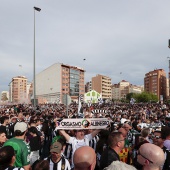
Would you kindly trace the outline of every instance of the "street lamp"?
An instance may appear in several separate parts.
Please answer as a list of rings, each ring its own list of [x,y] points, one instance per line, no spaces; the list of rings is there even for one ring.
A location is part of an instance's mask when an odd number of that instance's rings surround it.
[[[33,87],[34,85],[33,92],[34,106],[34,110],[36,106],[36,84],[35,71],[35,11],[41,12],[40,11],[42,10],[40,8],[36,7],[32,8],[34,9],[34,50],[33,63],[34,63],[33,66],[33,74],[34,82]]]

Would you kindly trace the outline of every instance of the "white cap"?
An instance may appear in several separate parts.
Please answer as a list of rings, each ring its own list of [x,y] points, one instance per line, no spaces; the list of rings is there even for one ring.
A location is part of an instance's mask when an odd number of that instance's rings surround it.
[[[28,128],[27,124],[24,122],[17,122],[14,127],[14,133],[17,129],[18,130],[22,132],[25,132]]]

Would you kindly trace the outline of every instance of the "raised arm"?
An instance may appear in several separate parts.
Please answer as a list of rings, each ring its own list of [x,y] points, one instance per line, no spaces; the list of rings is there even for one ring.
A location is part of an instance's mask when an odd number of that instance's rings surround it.
[[[101,130],[99,129],[94,130],[91,134],[93,139]]]
[[[64,135],[64,137],[68,143],[69,139],[70,141],[70,136],[68,135],[69,134],[64,131],[66,130],[59,130],[59,132],[63,137]]]

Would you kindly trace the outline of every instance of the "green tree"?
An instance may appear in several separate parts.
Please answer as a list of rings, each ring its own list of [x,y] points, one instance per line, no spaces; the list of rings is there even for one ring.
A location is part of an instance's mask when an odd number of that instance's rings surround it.
[[[131,93],[127,94],[126,98],[128,99],[126,100],[130,101],[131,98],[134,98],[136,101],[136,103],[144,102],[142,103],[151,102],[157,102],[158,101],[158,97],[154,94],[146,92],[142,92],[141,94]]]
[[[126,95],[126,99],[130,102],[131,98],[134,98],[134,93],[129,93]]]

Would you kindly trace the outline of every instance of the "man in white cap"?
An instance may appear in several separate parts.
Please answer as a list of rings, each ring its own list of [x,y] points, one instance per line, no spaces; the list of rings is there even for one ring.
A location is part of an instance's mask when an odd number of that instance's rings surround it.
[[[22,167],[26,170],[29,170],[30,168],[30,147],[28,143],[26,143],[25,138],[26,133],[28,128],[27,124],[24,122],[17,122],[14,127],[14,137],[10,139],[5,142],[4,146],[12,146],[14,148],[16,156],[16,158],[14,166],[18,167]]]

